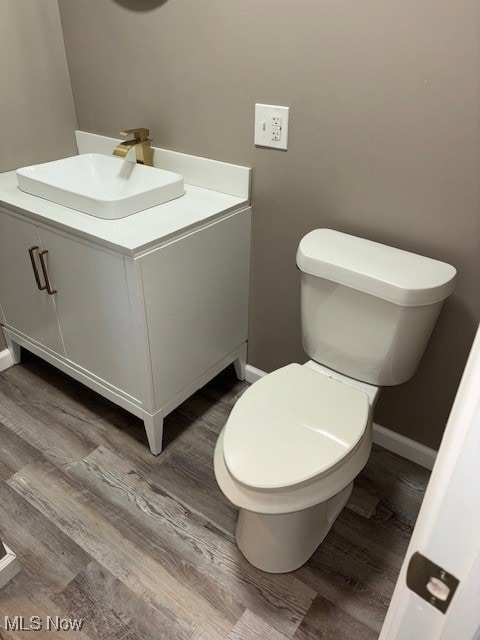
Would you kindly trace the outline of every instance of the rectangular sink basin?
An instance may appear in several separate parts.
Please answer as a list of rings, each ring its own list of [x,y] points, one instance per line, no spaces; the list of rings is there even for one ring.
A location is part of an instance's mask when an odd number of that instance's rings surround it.
[[[19,188],[27,193],[99,218],[108,219],[119,219],[178,198],[184,194],[183,176],[175,173],[100,154],[83,154],[51,162],[21,168],[16,171]]]

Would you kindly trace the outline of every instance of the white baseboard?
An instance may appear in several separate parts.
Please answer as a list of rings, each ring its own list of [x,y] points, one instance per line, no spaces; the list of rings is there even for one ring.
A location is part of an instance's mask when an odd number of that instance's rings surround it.
[[[0,372],[1,372],[7,369],[12,366],[14,365],[13,360],[11,355],[8,349],[4,349],[3,351],[0,351]]]
[[[373,424],[373,442],[384,448],[424,467],[428,469],[432,469],[437,453],[434,449],[429,448],[413,440],[375,423]],[[252,384],[267,374],[266,372],[247,364],[245,374],[245,379],[248,383]]]
[[[6,556],[0,559],[0,588],[6,585],[10,580],[14,578],[21,569],[21,567],[16,555],[5,545],[4,545],[7,552]]]
[[[375,423],[373,425],[373,442],[381,446],[390,451],[426,468],[432,470],[437,453],[434,449],[429,448],[413,440]]]
[[[259,369],[248,364],[247,363],[245,370],[245,381],[252,384],[258,380],[266,375],[266,372]]]

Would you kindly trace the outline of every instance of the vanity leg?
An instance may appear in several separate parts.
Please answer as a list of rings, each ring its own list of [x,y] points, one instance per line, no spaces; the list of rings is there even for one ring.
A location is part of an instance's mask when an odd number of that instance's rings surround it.
[[[154,416],[149,416],[144,418],[144,424],[150,450],[153,455],[159,455],[162,450],[163,428],[163,416],[159,413]]]
[[[242,381],[245,380],[246,354],[247,356],[247,346],[246,344],[242,346],[240,354],[234,362],[234,366],[236,375],[238,379]]]
[[[8,335],[4,334],[5,341],[8,349],[12,358],[14,364],[19,364],[21,360],[21,349],[20,345],[12,341]]]

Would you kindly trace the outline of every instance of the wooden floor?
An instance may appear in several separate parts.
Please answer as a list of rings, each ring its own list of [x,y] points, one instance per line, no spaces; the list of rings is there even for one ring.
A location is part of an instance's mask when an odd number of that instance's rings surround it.
[[[0,374],[0,537],[18,554],[23,570],[0,593],[0,638],[25,638],[25,632],[4,630],[4,616],[84,618],[82,631],[56,632],[55,637],[149,640],[153,639],[260,640],[310,639],[369,640],[378,636],[428,479],[428,471],[375,446],[368,464],[356,481],[353,496],[326,539],[306,566],[290,574],[268,575],[250,566],[237,550],[234,538],[236,512],[216,486],[211,459],[216,438],[234,403],[248,385],[237,380],[229,369],[166,418],[166,449],[157,459],[149,453],[140,421],[33,356],[26,354],[22,363]],[[34,637],[51,636],[53,632],[39,631]]]

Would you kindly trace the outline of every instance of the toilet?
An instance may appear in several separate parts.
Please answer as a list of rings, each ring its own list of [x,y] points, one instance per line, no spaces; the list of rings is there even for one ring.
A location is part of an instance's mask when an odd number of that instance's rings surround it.
[[[369,459],[372,443],[373,410],[381,387],[400,384],[410,379],[415,373],[435,324],[444,299],[453,291],[457,271],[449,264],[328,229],[315,229],[302,239],[297,250],[297,264],[301,273],[301,313],[304,350],[311,359],[304,365],[292,363],[265,376],[249,387],[236,403],[217,441],[214,457],[215,476],[222,492],[239,510],[236,534],[237,546],[251,564],[266,572],[279,573],[293,571],[305,563],[323,540],[350,496],[354,480]]]

